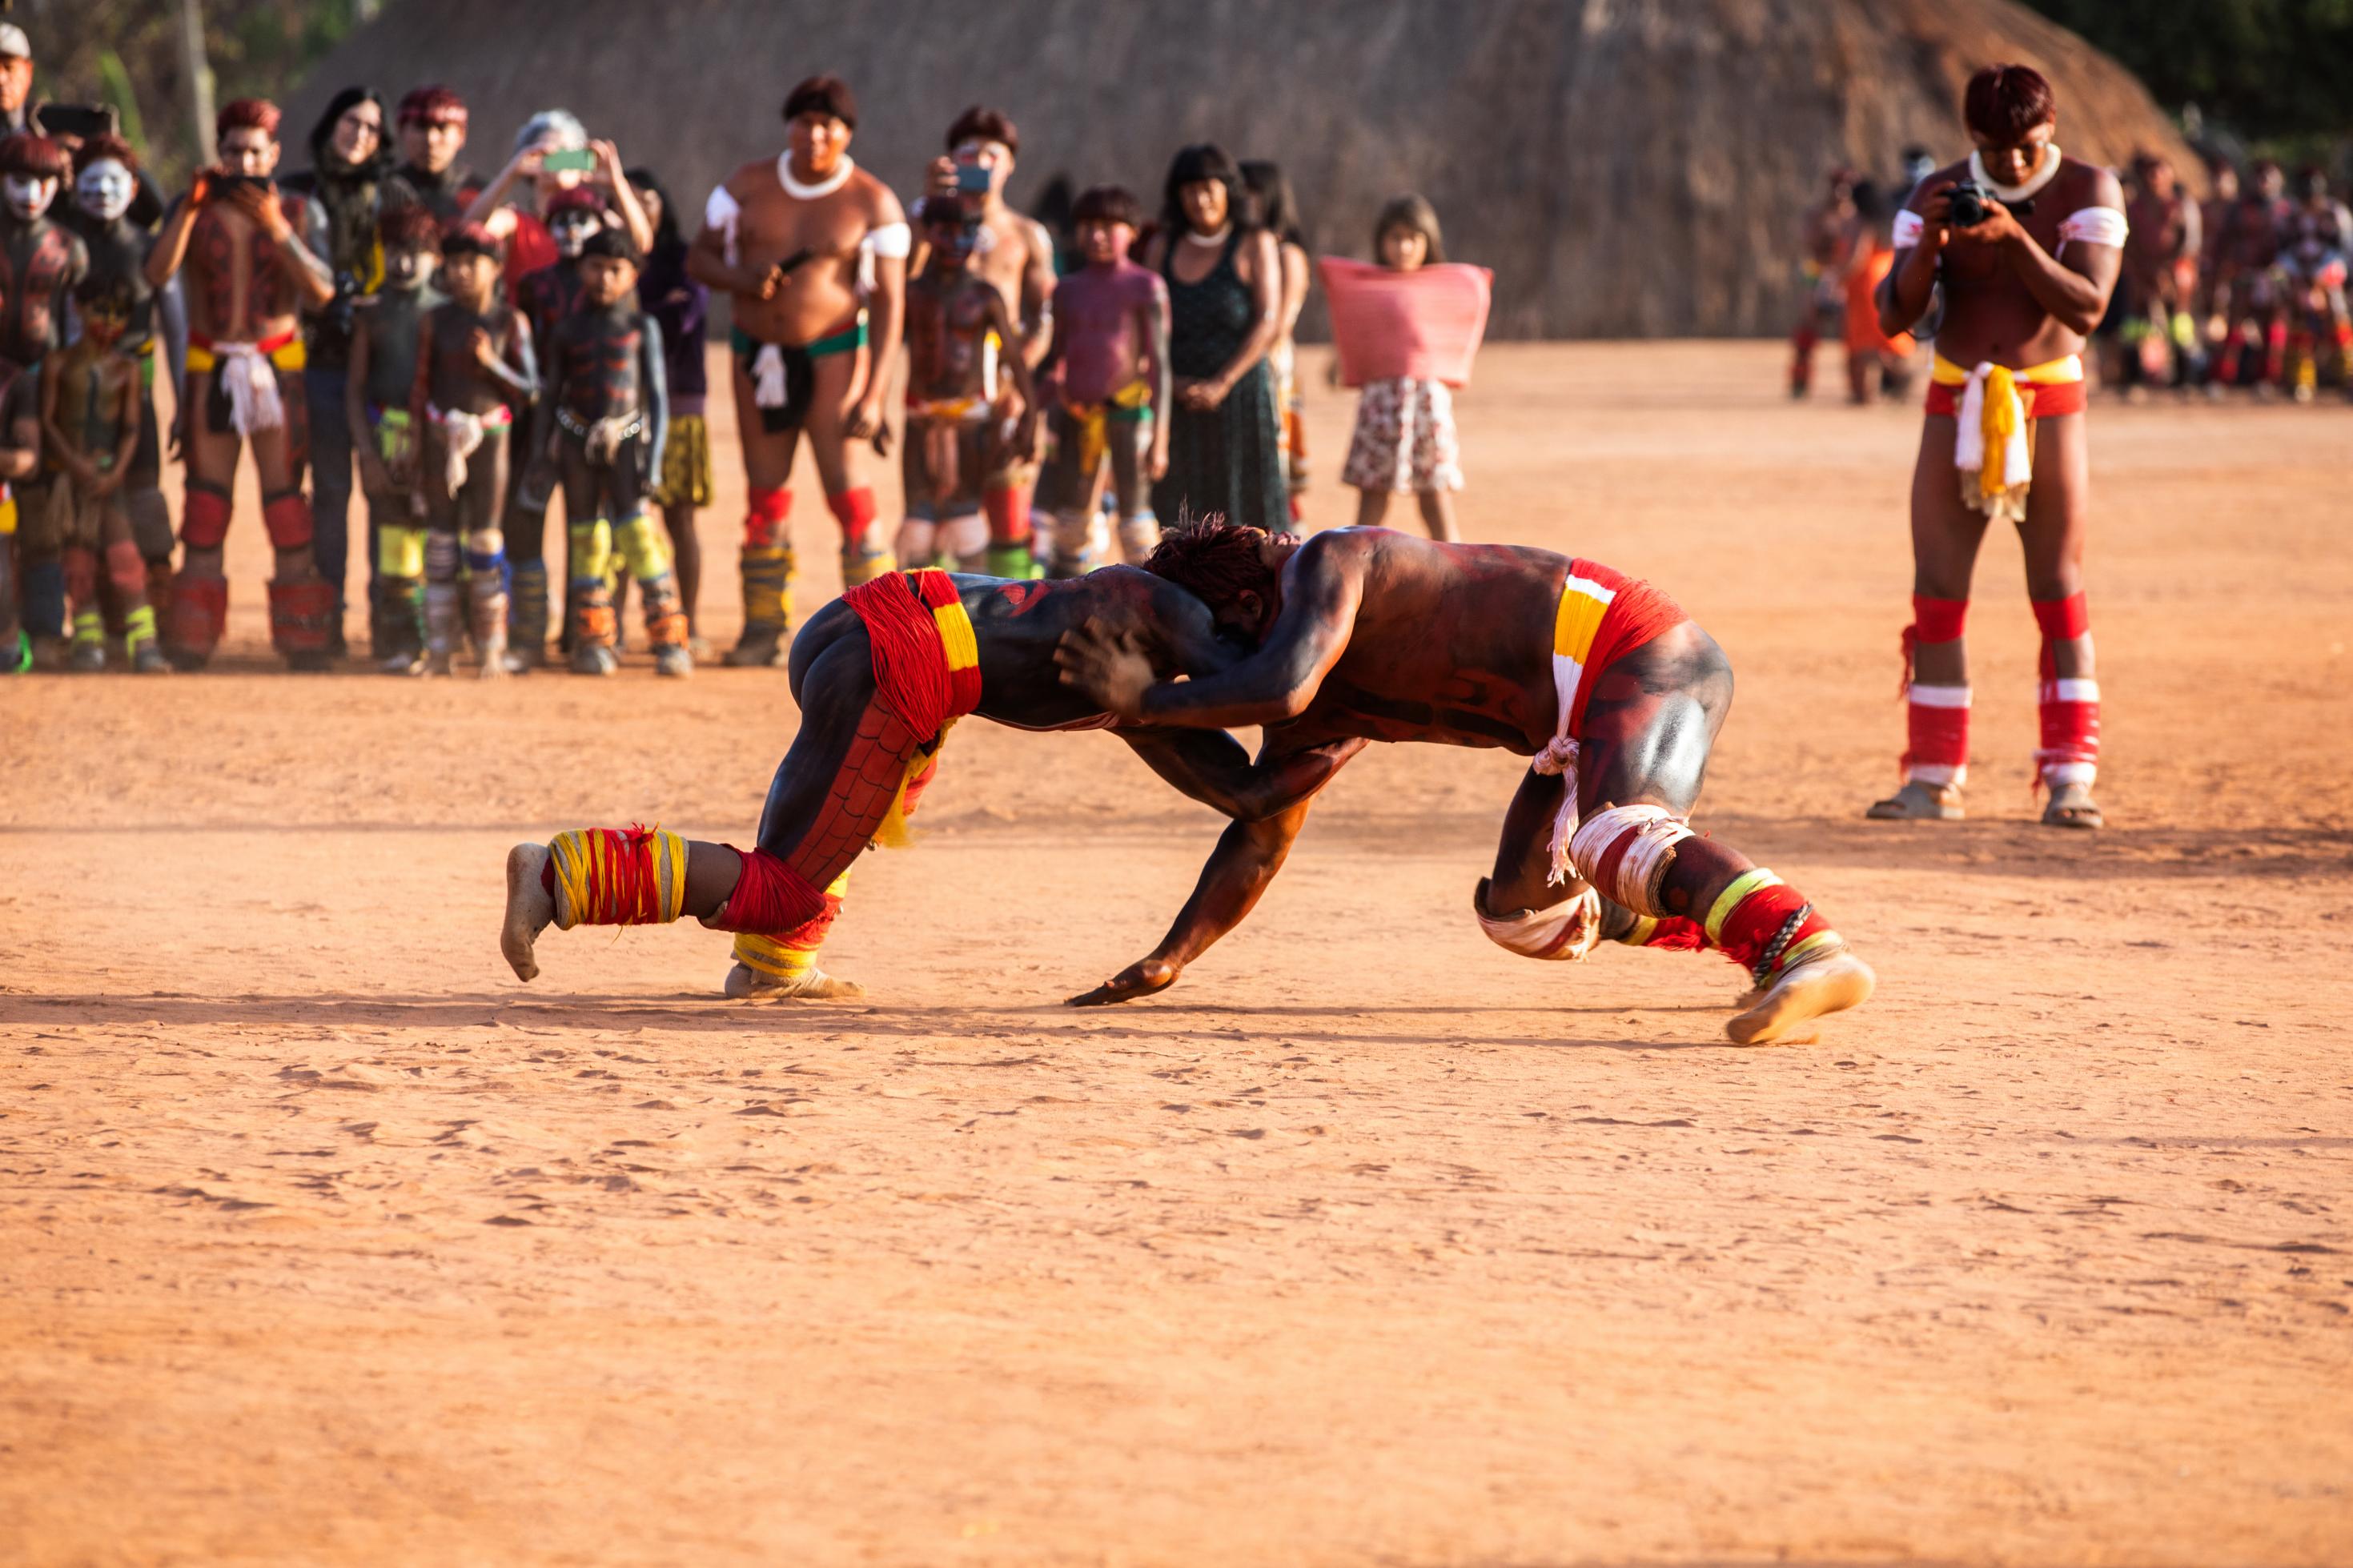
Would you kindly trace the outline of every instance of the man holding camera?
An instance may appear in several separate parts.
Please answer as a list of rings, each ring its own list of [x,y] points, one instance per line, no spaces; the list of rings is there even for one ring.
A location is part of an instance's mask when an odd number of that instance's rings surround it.
[[[850,466],[852,444],[881,436],[885,384],[901,344],[911,232],[896,195],[848,154],[858,120],[854,95],[839,77],[821,75],[797,84],[782,106],[789,143],[782,156],[746,163],[712,193],[687,261],[691,277],[733,296],[733,384],[748,490],[742,570],[745,626],[728,665],[782,667],[787,659],[794,561],[789,531],[789,477],[799,435],[806,428],[829,509],[840,526],[843,584],[855,587],[892,570],[892,557],[873,538],[876,500]]]
[[[314,204],[280,194],[272,178],[280,155],[278,109],[264,100],[239,100],[224,106],[216,121],[218,163],[196,174],[191,191],[168,217],[146,264],[147,281],[158,289],[186,264],[190,336],[181,416],[188,471],[182,528],[183,561],[164,640],[167,655],[182,668],[200,668],[216,647],[226,623],[227,595],[222,555],[240,449],[251,446],[277,563],[269,589],[273,644],[295,668],[324,668],[337,616],[337,589],[319,577],[312,559],[313,521],[303,489],[308,443],[301,311],[324,307],[336,292],[327,264],[295,226],[320,224]]]
[[[2103,316],[2119,272],[2126,227],[2120,184],[2110,171],[2063,155],[2054,142],[2056,101],[2047,79],[2027,66],[1994,65],[1977,72],[1965,89],[1964,117],[1976,149],[1966,162],[1935,172],[1918,186],[1894,226],[1894,263],[1878,299],[1882,329],[1891,334],[1914,330],[1943,292],[1925,428],[1913,481],[1914,622],[1905,631],[1909,739],[1902,789],[1870,807],[1874,819],[1957,820],[1962,816],[1970,699],[1963,637],[1973,564],[1988,522],[2005,518],[2021,530],[2032,609],[2042,634],[2039,690],[2042,744],[2034,758],[2048,795],[2044,825],[2090,829],[2102,824],[2091,793],[2098,749],[2098,697],[2081,573],[2089,507],[2082,347]]]

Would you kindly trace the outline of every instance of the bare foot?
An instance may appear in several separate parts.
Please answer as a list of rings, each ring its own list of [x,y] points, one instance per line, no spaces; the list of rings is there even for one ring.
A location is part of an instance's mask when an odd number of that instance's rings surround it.
[[[727,998],[759,1001],[844,999],[864,996],[864,988],[860,984],[838,977],[814,966],[795,981],[779,980],[738,963],[732,966],[722,987]]]
[[[1866,812],[1867,818],[1876,820],[1927,820],[1957,821],[1965,818],[1961,790],[1955,784],[1937,785],[1915,780],[1907,781],[1894,795],[1876,802]]]
[[[2069,784],[2053,786],[2041,819],[2043,826],[2079,829],[2096,829],[2104,825],[2103,815],[2092,797],[2088,784]]]
[[[1873,994],[1876,979],[1870,967],[1842,943],[1805,958],[1785,969],[1755,1005],[1727,1022],[1726,1034],[1736,1044],[1809,1043],[1814,1037],[1810,1033],[1799,1038],[1794,1033],[1810,1019],[1859,1005]]]
[[[554,921],[554,900],[542,885],[542,873],[548,861],[548,848],[541,843],[521,843],[510,848],[506,863],[507,897],[500,940],[501,951],[520,979],[528,983],[540,972],[534,957],[535,938]]]
[[[1165,960],[1148,957],[1136,963],[1100,985],[1082,994],[1067,1000],[1067,1006],[1097,1006],[1113,1005],[1156,993],[1173,984],[1182,973],[1181,968]]]
[[[481,679],[499,679],[506,678],[509,674],[502,649],[489,649],[484,652],[480,661],[479,675]]]

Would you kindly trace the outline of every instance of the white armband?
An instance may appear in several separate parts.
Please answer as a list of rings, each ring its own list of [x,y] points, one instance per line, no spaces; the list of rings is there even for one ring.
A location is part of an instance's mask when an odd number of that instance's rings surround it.
[[[912,231],[909,225],[902,221],[877,226],[869,233],[867,243],[873,255],[883,258],[906,258],[912,252]]]
[[[741,207],[723,184],[714,188],[707,200],[703,216],[704,226],[716,232],[722,237],[724,262],[731,267],[739,263],[737,237]]]
[[[2059,232],[2062,247],[2072,240],[2090,244],[2122,247],[2129,232],[2126,216],[2121,210],[2102,206],[2077,209],[2062,222]]]
[[[1894,219],[1892,228],[1892,242],[1894,248],[1916,247],[1925,231],[1925,223],[1920,214],[1908,210],[1899,210]]]

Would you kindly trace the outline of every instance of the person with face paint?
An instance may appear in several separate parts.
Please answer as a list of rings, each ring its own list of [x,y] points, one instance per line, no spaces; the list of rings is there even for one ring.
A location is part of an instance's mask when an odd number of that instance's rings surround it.
[[[1943,293],[1923,430],[1909,503],[1915,562],[1913,622],[1903,633],[1908,739],[1901,789],[1868,808],[1873,819],[1957,820],[1963,816],[1971,698],[1963,636],[1975,562],[1989,523],[2009,520],[2024,542],[2029,598],[2042,637],[2037,696],[2042,744],[2033,755],[2039,782],[2048,792],[2043,825],[2084,830],[2103,822],[2092,795],[2098,752],[2098,694],[2083,579],[2089,495],[2083,347],[2108,308],[2128,233],[2121,186],[2112,171],[2064,156],[2054,142],[2057,105],[2048,80],[2031,68],[2002,63],[1978,71],[1965,89],[1962,115],[1977,150],[1921,183],[1894,223],[1892,268],[1879,292],[1880,328],[1891,337],[1912,330]]]
[[[75,342],[44,361],[41,372],[42,431],[47,457],[61,471],[49,494],[73,616],[71,669],[99,671],[106,666],[105,622],[97,596],[97,572],[101,558],[124,622],[126,655],[137,673],[161,673],[169,668],[156,645],[155,614],[145,599],[145,565],[132,532],[124,489],[141,435],[141,364],[120,347],[130,324],[134,299],[127,279],[86,278],[76,291],[82,333]]]
[[[241,449],[252,449],[276,563],[269,591],[273,644],[294,668],[325,668],[337,618],[335,587],[318,577],[311,553],[314,525],[302,488],[308,445],[300,310],[322,307],[334,297],[332,276],[297,229],[311,204],[280,195],[270,179],[280,156],[278,109],[264,100],[238,100],[222,108],[216,125],[219,156],[167,218],[145,268],[150,284],[160,288],[185,266],[189,274],[190,350],[181,406],[188,470],[182,531],[184,555],[164,637],[166,654],[182,668],[201,668],[217,646],[227,615],[222,550],[232,510],[231,489]]]
[[[902,333],[910,230],[896,195],[848,155],[858,117],[855,98],[846,81],[828,74],[799,82],[782,105],[790,143],[783,155],[745,163],[712,193],[689,255],[689,270],[698,280],[733,296],[734,395],[749,494],[741,567],[745,625],[729,665],[776,667],[787,661],[794,561],[789,529],[789,478],[800,433],[806,430],[828,506],[839,526],[844,584],[862,584],[891,569],[891,556],[872,538],[875,496],[851,467],[851,442],[885,439],[882,400]]]
[[[447,676],[459,631],[459,552],[462,542],[468,563],[472,628],[485,679],[511,672],[504,658],[503,504],[510,492],[511,436],[518,407],[528,407],[539,384],[533,334],[526,318],[499,296],[499,243],[482,226],[464,223],[441,244],[442,284],[451,298],[427,312],[418,329],[408,405],[410,426],[419,435],[417,485],[424,501],[427,532],[424,546],[426,647],[423,658],[407,664],[387,663],[388,672]]]
[[[128,216],[138,189],[136,154],[121,138],[109,134],[88,139],[77,152],[72,220],[90,254],[90,277],[95,280],[121,280],[130,289],[132,312],[120,348],[141,366],[141,414],[139,441],[123,488],[133,536],[145,563],[147,602],[160,622],[168,613],[174,542],[168,505],[160,487],[162,444],[153,393],[159,353],[174,366],[185,352],[185,322],[179,323],[180,348],[172,347],[172,314],[178,307],[176,290],[157,291],[147,283],[143,268],[153,237]]]
[[[54,220],[50,209],[69,171],[64,151],[47,137],[17,132],[0,142],[0,362],[16,370],[28,372],[64,341],[69,300],[88,270],[88,252],[80,239]],[[66,599],[60,541],[50,529],[46,507],[23,508],[19,543],[26,630],[45,651],[55,647],[65,633]]]
[[[512,300],[528,321],[535,345],[550,344],[556,324],[581,308],[585,291],[578,259],[589,237],[607,226],[612,217],[600,194],[589,185],[575,185],[556,191],[548,200],[542,226],[554,258],[512,285]],[[549,584],[545,555],[545,518],[551,497],[548,489],[532,488],[530,464],[518,462],[511,478],[504,535],[512,584],[509,604],[508,666],[515,674],[537,668],[544,661],[548,636]],[[570,650],[573,628],[568,620],[559,632],[560,646]]]
[[[343,418],[360,437],[358,462],[372,541],[371,657],[383,668],[406,671],[423,656],[426,535],[417,467],[417,428],[409,405],[417,376],[419,335],[425,315],[442,301],[430,285],[439,258],[440,226],[430,211],[417,205],[389,206],[378,219],[378,241],[384,256],[384,279],[370,307],[355,315]]]
[[[999,110],[975,104],[961,114],[946,132],[946,153],[932,166],[930,184],[913,214],[919,229],[927,228],[926,215],[938,204],[956,205],[977,225],[971,269],[997,288],[1019,328],[1018,336],[997,345],[1000,355],[1013,352],[1033,371],[1042,363],[1052,342],[1056,274],[1054,240],[1040,222],[1008,206],[1003,194],[1017,164],[1020,136],[1013,121]],[[982,491],[989,531],[989,572],[999,576],[1033,575],[1031,509],[1038,471],[1035,453],[1010,439],[1019,415],[1008,406],[998,408],[989,470],[983,479]],[[910,262],[910,276],[922,270],[926,262],[920,251]]]
[[[309,135],[313,167],[288,177],[282,189],[306,198],[306,237],[330,268],[335,293],[326,307],[303,314],[306,363],[303,374],[308,421],[315,562],[321,576],[334,587],[337,601],[330,650],[337,658],[344,652],[342,619],[349,552],[349,520],[357,433],[345,420],[345,395],[354,322],[383,282],[384,258],[375,230],[393,160],[387,142],[387,115],[381,97],[370,87],[348,87],[332,96]],[[368,552],[373,590],[374,548]]]
[[[998,359],[997,346],[1016,342],[1014,318],[998,288],[976,267],[979,221],[958,204],[941,202],[926,206],[923,225],[928,260],[908,289],[909,370],[902,468],[907,513],[896,541],[896,558],[904,564],[924,567],[944,555],[955,570],[987,572],[996,558],[997,541],[983,510],[983,487],[997,470],[1002,447],[1026,453],[1035,447],[1039,408],[1029,367],[1018,353]],[[999,426],[998,370],[1007,373],[1021,410],[1009,435]],[[1027,576],[1029,549],[1025,541],[1018,563]]]
[[[463,100],[450,89],[438,84],[416,88],[402,98],[396,111],[396,142],[399,163],[384,189],[386,205],[417,205],[430,212],[445,231],[456,228],[485,184],[472,168],[458,161],[467,140],[469,111]]]
[[[676,584],[660,535],[645,509],[649,480],[661,470],[667,428],[667,389],[660,328],[635,301],[639,258],[623,232],[603,227],[588,237],[576,265],[582,279],[582,306],[553,326],[545,348],[548,382],[533,428],[532,489],[543,495],[551,474],[563,483],[570,545],[568,617],[572,624],[574,674],[610,675],[617,667],[610,571],[623,563],[640,586],[646,627],[659,675],[682,678],[693,670]]]
[[[465,221],[480,224],[505,246],[505,278],[511,294],[523,278],[558,258],[546,222],[558,194],[584,186],[593,189],[607,203],[640,254],[653,243],[653,229],[628,181],[617,150],[610,141],[590,140],[579,119],[566,110],[554,108],[532,116],[518,132],[512,159],[466,211]],[[551,153],[576,154],[589,153],[593,169],[547,166]]]

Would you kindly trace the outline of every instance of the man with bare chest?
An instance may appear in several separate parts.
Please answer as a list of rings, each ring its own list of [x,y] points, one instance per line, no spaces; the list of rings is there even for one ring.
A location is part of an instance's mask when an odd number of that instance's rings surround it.
[[[190,193],[169,216],[145,266],[149,283],[159,289],[186,265],[190,336],[181,415],[189,469],[182,527],[184,556],[164,638],[167,655],[183,668],[201,668],[216,647],[226,622],[227,594],[222,559],[239,451],[250,446],[260,484],[264,519],[277,558],[269,594],[273,644],[295,668],[324,668],[336,629],[337,588],[318,576],[311,555],[312,519],[302,488],[307,453],[301,308],[325,306],[335,291],[325,264],[295,226],[311,205],[280,195],[271,178],[280,156],[278,108],[263,100],[237,100],[222,109],[216,123],[219,163],[197,174]]]
[[[1041,223],[1010,207],[1003,194],[1018,163],[1018,129],[1001,110],[976,104],[961,113],[946,132],[946,154],[932,165],[930,184],[919,206],[919,219],[935,205],[954,204],[977,226],[972,268],[997,289],[1018,331],[1001,337],[996,353],[1018,359],[1033,373],[1042,363],[1052,341],[1054,298],[1057,287],[1053,241]],[[1000,399],[991,467],[980,484],[989,533],[989,572],[998,576],[1021,577],[1033,574],[1031,510],[1038,471],[1032,447],[1011,440],[1019,416],[1008,398]],[[924,260],[919,250],[913,268],[920,274]]]
[[[1059,657],[1065,679],[1124,724],[1208,731],[1265,725],[1264,751],[1252,768],[1229,737],[1209,736],[1225,756],[1204,766],[1199,752],[1143,754],[1163,777],[1198,798],[1215,799],[1208,779],[1266,774],[1291,782],[1237,811],[1173,927],[1154,952],[1074,1003],[1100,1005],[1157,992],[1249,912],[1283,862],[1316,794],[1365,740],[1502,748],[1532,759],[1504,816],[1493,873],[1475,887],[1472,912],[1492,942],[1525,958],[1579,961],[1602,939],[1664,950],[1720,950],[1754,981],[1725,1032],[1739,1045],[1807,1038],[1813,1019],[1866,1001],[1875,979],[1808,900],[1721,840],[1694,835],[1688,821],[1732,696],[1732,668],[1719,646],[1658,588],[1595,562],[1534,549],[1441,542],[1380,529],[1351,528],[1300,538],[1210,521],[1167,531],[1146,568],[1201,598],[1224,632],[1256,650],[1224,670],[1178,682],[1157,676],[1127,636],[1092,622],[1065,635]]]
[[[849,156],[858,108],[846,82],[823,75],[797,85],[783,106],[789,144],[782,155],[744,164],[712,192],[688,258],[689,275],[733,297],[733,386],[749,492],[742,567],[745,620],[742,639],[726,658],[731,665],[779,665],[786,661],[794,562],[789,530],[789,476],[799,436],[806,429],[829,508],[839,524],[844,584],[856,585],[891,569],[890,556],[874,539],[875,497],[852,467],[852,446],[883,430],[882,396],[901,336],[910,231],[896,195]]]
[[[1034,446],[1039,417],[1036,393],[1028,364],[1018,353],[998,357],[997,345],[1012,340],[1014,321],[1000,292],[975,268],[977,224],[959,205],[944,203],[926,207],[923,220],[927,262],[909,286],[909,370],[902,468],[907,515],[895,543],[900,563],[921,567],[944,555],[955,569],[995,575],[992,531],[983,516],[983,483],[1008,445],[1026,453]],[[999,371],[1021,402],[1009,434],[1000,423]],[[1018,564],[1026,577],[1029,559],[1024,543]]]
[[[1873,819],[1958,820],[1963,815],[1971,697],[1963,637],[1975,559],[1989,521],[2010,521],[2024,542],[2029,595],[2042,638],[2038,689],[2042,745],[2034,755],[2049,826],[2094,828],[2103,820],[2091,795],[2098,752],[2098,695],[2082,573],[2090,501],[2082,347],[2105,313],[2119,272],[2127,229],[2119,182],[2110,171],[2064,156],[2053,142],[2058,108],[2048,82],[2030,67],[1996,64],[1976,73],[1965,91],[1964,117],[1977,151],[1922,182],[1894,224],[1895,262],[1880,292],[1881,328],[1892,333],[1915,328],[1940,282],[1945,303],[1910,500],[1915,563],[1913,622],[1904,633],[1908,732],[1903,787],[1868,810]]]

